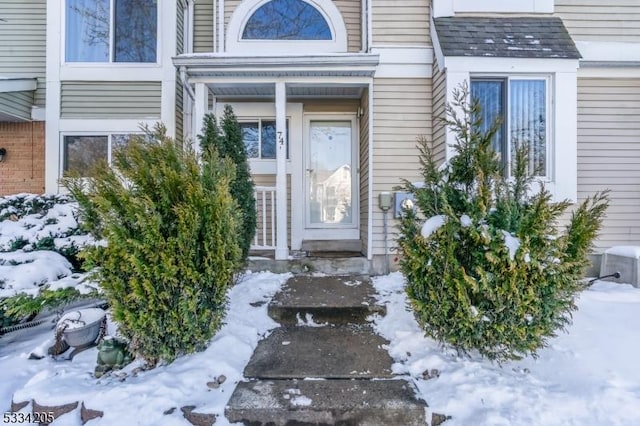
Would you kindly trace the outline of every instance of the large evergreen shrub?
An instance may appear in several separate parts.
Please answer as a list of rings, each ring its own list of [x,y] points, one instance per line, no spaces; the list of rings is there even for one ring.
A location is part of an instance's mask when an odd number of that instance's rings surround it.
[[[118,322],[120,332],[131,340],[132,347],[152,364],[159,360],[171,361],[181,354],[201,350],[221,324],[226,302],[226,291],[240,262],[240,251],[237,239],[239,219],[237,205],[230,194],[229,186],[234,174],[234,167],[230,160],[219,159],[214,149],[199,163],[193,152],[184,150],[167,137],[163,128],[157,127],[151,136],[134,138],[126,148],[115,153],[112,168],[103,163],[94,177],[85,182],[66,180],[67,187],[78,200],[82,210],[89,214],[91,227],[107,240],[107,246],[93,248],[86,256],[92,264],[99,267],[97,277],[111,307],[114,320]]]
[[[498,362],[536,353],[556,332],[569,324],[574,304],[591,245],[598,231],[608,203],[606,192],[589,197],[573,211],[564,232],[557,231],[558,224],[570,202],[553,203],[551,194],[543,187],[536,192],[527,169],[527,153],[524,148],[516,149],[511,179],[505,178],[500,162],[491,147],[491,139],[499,127],[498,121],[486,132],[481,131],[480,106],[476,101],[468,102],[468,89],[464,87],[456,92],[454,105],[447,108],[448,118],[446,122],[456,134],[455,156],[442,166],[436,164],[428,144],[423,140],[421,160],[424,185],[405,184],[405,189],[414,194],[418,211],[405,210],[399,241],[401,268],[408,282],[407,291],[417,317],[428,335],[465,353],[475,351]]]
[[[232,196],[236,199],[242,215],[241,226],[239,231],[243,260],[248,256],[250,246],[255,234],[256,226],[256,212],[254,190],[254,183],[251,176],[247,158],[247,153],[243,140],[241,128],[231,106],[226,104],[219,128],[215,116],[211,114],[205,116],[202,133],[199,138],[205,156],[213,147],[222,158],[229,158],[236,165],[236,173],[230,187]]]

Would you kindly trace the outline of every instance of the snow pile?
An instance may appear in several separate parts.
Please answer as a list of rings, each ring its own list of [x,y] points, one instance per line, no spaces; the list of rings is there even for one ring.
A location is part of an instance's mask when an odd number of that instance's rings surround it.
[[[131,374],[123,383],[111,374],[98,380],[91,376],[96,365],[97,349],[93,348],[80,353],[71,361],[58,361],[48,358],[37,361],[27,359],[29,353],[53,335],[50,329],[9,345],[0,345],[0,357],[3,367],[0,371],[0,404],[5,410],[9,408],[11,394],[15,392],[15,402],[35,398],[40,404],[53,405],[83,400],[87,407],[104,411],[104,418],[92,421],[97,425],[120,425],[124,419],[138,419],[143,424],[174,425],[185,424],[180,407],[194,404],[196,412],[217,414],[216,425],[228,424],[222,413],[238,381],[242,380],[244,368],[258,343],[272,329],[279,326],[267,315],[267,303],[291,274],[249,273],[229,291],[229,303],[224,325],[205,351],[180,358],[171,364],[133,375],[134,363],[123,370]],[[213,390],[206,383],[224,375],[227,379]],[[73,413],[61,418],[61,424],[80,414]],[[177,409],[171,414],[162,414],[173,407]],[[297,403],[302,405],[307,401],[300,399]]]
[[[20,240],[25,241],[28,245],[23,248],[27,250],[32,250],[37,242],[45,238],[52,237],[57,248],[68,246],[74,244],[79,247],[95,243],[88,235],[77,235],[78,223],[76,218],[78,207],[77,203],[71,202],[65,197],[56,197],[57,203],[47,197],[23,194],[0,198],[0,217],[6,218],[0,222],[0,251],[9,251],[13,242]],[[27,207],[25,212],[19,210],[15,205],[28,205],[37,199],[46,200],[50,205],[42,207],[41,211],[31,212]]]
[[[34,252],[20,252],[0,253],[0,297],[9,297],[21,292],[33,295],[37,294],[40,288],[46,284],[71,275],[71,265],[64,257],[57,253],[50,251],[36,251]]]
[[[445,215],[436,215],[426,220],[422,227],[421,234],[423,238],[427,238],[441,227],[445,223],[447,219]]]
[[[378,332],[390,341],[388,351],[395,361],[393,368],[394,373],[409,375],[428,404],[431,411],[453,416],[446,424],[451,426],[472,424],[489,425],[625,425],[640,424],[640,369],[636,358],[640,348],[640,330],[635,325],[640,323],[640,290],[627,285],[605,282],[599,282],[582,293],[577,303],[579,309],[573,316],[573,323],[568,334],[562,333],[550,342],[550,347],[540,351],[538,360],[529,359],[505,364],[501,367],[484,360],[457,357],[454,351],[443,349],[432,339],[426,338],[407,307],[408,303],[403,288],[403,276],[397,272],[388,276],[374,278],[374,284],[379,294],[379,302],[387,306],[387,316],[375,318],[375,326]]]
[[[615,246],[605,250],[605,254],[617,255],[617,256],[633,258],[640,259],[640,246]]]

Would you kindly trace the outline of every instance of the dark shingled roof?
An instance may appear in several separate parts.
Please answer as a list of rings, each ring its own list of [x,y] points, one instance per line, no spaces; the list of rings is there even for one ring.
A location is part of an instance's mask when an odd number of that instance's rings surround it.
[[[560,18],[552,17],[510,17],[506,18],[490,17],[444,17],[434,19],[435,27],[443,54],[447,56],[496,57],[525,58],[554,58],[577,59],[581,56],[569,34]]]

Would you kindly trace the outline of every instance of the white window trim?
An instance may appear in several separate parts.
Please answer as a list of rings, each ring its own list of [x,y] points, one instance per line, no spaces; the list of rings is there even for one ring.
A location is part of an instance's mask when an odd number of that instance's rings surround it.
[[[120,135],[124,134],[135,135],[133,134],[140,135],[144,134],[139,128],[135,131],[76,131],[60,132],[60,163],[61,179],[64,175],[66,154],[65,149],[65,137],[73,136],[96,137],[100,137],[107,136],[107,161],[110,166],[113,160],[112,151],[112,139],[113,135]]]
[[[438,17],[453,16],[457,13],[473,12],[490,13],[544,13],[546,14],[554,12],[554,0],[485,0],[481,1],[475,0],[433,0],[433,17]]]
[[[443,57],[439,64],[442,69],[446,69],[447,103],[453,102],[453,91],[464,83],[469,84],[471,76],[482,75],[548,75],[550,79],[549,88],[549,99],[551,100],[549,130],[551,134],[549,147],[551,154],[548,160],[551,168],[548,178],[543,180],[545,186],[552,194],[555,201],[569,200],[575,202],[577,198],[577,80],[578,60],[566,59],[500,58],[468,57]],[[446,139],[446,149],[447,159],[454,155],[455,134],[447,128]]]
[[[109,61],[103,62],[66,62],[66,41],[67,35],[66,18],[67,0],[63,0],[61,7],[61,19],[60,23],[61,35],[61,44],[60,48],[61,56],[60,60],[62,68],[74,68],[81,69],[84,73],[93,71],[94,70],[99,72],[106,67],[108,71],[113,72],[114,68],[120,70],[122,75],[121,80],[134,67],[153,68],[157,68],[161,66],[162,49],[163,21],[162,3],[158,1],[156,5],[157,11],[156,58],[156,62],[118,62],[114,61],[114,53],[115,33],[114,28],[115,8],[114,6],[115,0],[110,0],[110,12],[109,23],[110,27],[109,42]]]
[[[230,105],[239,122],[250,122],[260,120],[276,120],[275,103],[249,102],[216,102],[215,115],[218,120],[222,117],[225,105]],[[286,118],[289,122],[289,129],[288,133],[289,145],[289,157],[286,161],[286,174],[292,174],[293,166],[293,160],[299,158],[301,147],[302,135],[302,116],[303,106],[299,103],[287,103],[286,110],[287,111]],[[252,175],[275,175],[277,172],[276,159],[249,158],[248,161],[250,169]],[[295,141],[301,141],[297,144]]]
[[[242,34],[246,23],[256,10],[271,0],[245,0],[236,8],[231,17],[228,25],[226,41],[226,51],[234,53],[242,53],[263,55],[267,52],[271,54],[310,53],[336,53],[347,52],[347,33],[345,24],[340,12],[331,0],[303,0],[319,11],[328,23],[332,33],[332,40],[275,40],[271,41],[257,40],[242,40]]]
[[[238,121],[240,125],[250,123],[254,123],[258,125],[258,151],[259,157],[248,157],[248,162],[257,161],[276,161],[276,158],[262,158],[262,127],[264,121],[273,121],[275,124],[276,117],[265,116],[267,117],[256,117],[252,118],[246,117],[239,118]],[[290,127],[290,121],[288,115],[286,119]],[[289,144],[288,140],[286,144]],[[290,152],[289,155],[290,158]],[[286,160],[289,161],[289,159]]]
[[[506,74],[495,73],[491,74],[483,73],[470,73],[470,80],[486,78],[504,79],[507,84],[507,93],[505,109],[505,115],[510,115],[510,111],[511,103],[509,94],[510,88],[510,82],[513,80],[545,80],[545,102],[546,106],[545,127],[545,140],[546,144],[545,161],[546,167],[544,176],[538,176],[537,179],[547,184],[552,182],[553,164],[553,150],[552,148],[555,144],[552,130],[554,126],[552,110],[553,108],[553,94],[551,90],[552,82],[552,76],[548,74]],[[510,177],[512,173],[511,164],[512,160],[511,155],[511,122],[508,117],[504,118],[507,122],[507,126],[505,130],[505,134],[507,147],[506,152],[507,157],[506,161],[508,174]]]

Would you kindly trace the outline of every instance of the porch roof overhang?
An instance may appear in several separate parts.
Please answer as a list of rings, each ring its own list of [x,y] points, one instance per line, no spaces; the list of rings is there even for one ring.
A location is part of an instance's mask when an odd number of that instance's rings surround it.
[[[0,122],[17,122],[30,121],[32,117],[32,111],[34,92],[37,86],[37,78],[17,78],[0,76]]]
[[[16,92],[29,91],[35,91],[37,84],[37,78],[16,78],[4,77],[0,76],[0,93]]]
[[[372,78],[379,63],[379,55],[362,53],[344,54],[316,55],[268,56],[242,56],[214,53],[204,54],[184,54],[173,58],[174,65],[185,71],[190,81],[209,81],[213,78],[245,78],[276,79],[302,77],[357,77]]]

